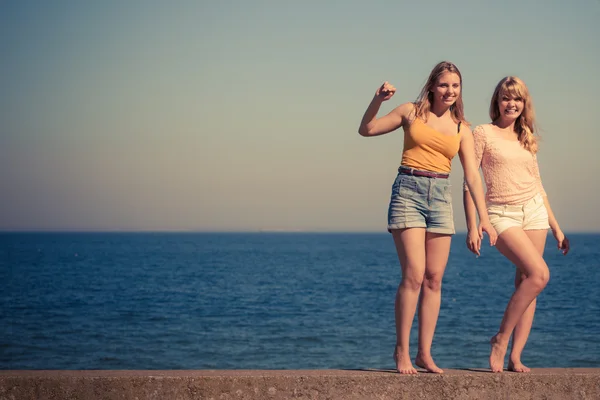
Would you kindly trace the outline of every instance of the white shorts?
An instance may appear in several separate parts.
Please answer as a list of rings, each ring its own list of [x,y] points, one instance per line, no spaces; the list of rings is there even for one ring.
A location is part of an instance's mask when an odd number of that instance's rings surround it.
[[[541,230],[549,228],[548,217],[548,213],[544,203],[542,195],[538,194],[526,203],[522,205],[490,205],[487,209],[490,221],[499,236],[506,229],[513,227],[519,227],[524,230]]]

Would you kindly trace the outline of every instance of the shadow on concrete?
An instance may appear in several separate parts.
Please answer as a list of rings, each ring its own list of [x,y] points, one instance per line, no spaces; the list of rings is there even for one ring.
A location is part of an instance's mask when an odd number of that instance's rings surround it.
[[[373,372],[382,373],[398,374],[397,370],[391,369],[364,368],[358,368],[356,369],[342,369],[345,371]],[[479,373],[492,373],[491,369],[481,368],[447,368],[444,370],[453,371],[478,372]],[[416,368],[419,374],[435,374],[424,369],[420,368]],[[504,372],[513,372],[506,369],[505,368]]]

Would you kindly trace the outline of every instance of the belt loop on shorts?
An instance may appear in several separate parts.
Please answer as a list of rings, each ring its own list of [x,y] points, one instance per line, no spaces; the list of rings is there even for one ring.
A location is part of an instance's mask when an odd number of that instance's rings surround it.
[[[527,205],[532,203],[536,205],[537,205],[541,203],[543,204],[543,197],[538,193],[530,200],[526,203],[524,204]]]

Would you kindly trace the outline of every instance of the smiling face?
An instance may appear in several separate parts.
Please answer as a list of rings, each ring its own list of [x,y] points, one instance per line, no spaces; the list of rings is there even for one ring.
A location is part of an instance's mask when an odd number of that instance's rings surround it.
[[[458,68],[452,63],[448,61],[442,61],[435,66],[430,73],[428,78],[419,95],[414,103],[416,108],[415,116],[422,118],[426,121],[430,112],[439,113],[444,113],[449,110],[452,118],[456,123],[462,122],[466,122],[462,97],[462,77]]]
[[[490,107],[490,117],[494,120],[502,119],[509,123],[517,121],[520,117],[524,116],[525,118],[534,116],[530,104],[530,99],[528,90],[524,83],[517,77],[507,77],[502,80],[495,89]]]
[[[515,120],[520,116],[523,111],[524,107],[524,101],[522,97],[509,93],[501,93],[498,100],[498,110],[501,118],[507,119],[508,121]]]
[[[492,121],[503,129],[510,128],[516,133],[519,141],[524,148],[534,154],[538,151],[538,145],[535,113],[531,96],[527,87],[523,81],[519,78],[514,76],[507,76],[498,83],[495,89],[490,103],[489,114]]]
[[[440,75],[431,89],[433,104],[437,104],[449,107],[455,103],[459,97],[461,92],[461,80],[458,74],[451,72],[445,72]]]

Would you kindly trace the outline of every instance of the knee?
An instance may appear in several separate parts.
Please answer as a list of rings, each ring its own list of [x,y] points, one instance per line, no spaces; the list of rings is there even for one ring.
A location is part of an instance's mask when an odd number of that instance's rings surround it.
[[[515,288],[518,288],[522,282],[526,279],[527,279],[527,275],[523,273],[519,273],[519,274],[515,279]]]
[[[541,292],[547,285],[549,281],[550,277],[550,273],[548,268],[546,266],[537,270],[528,277],[528,278],[535,288]]]
[[[423,282],[423,276],[407,275],[402,278],[401,286],[406,289],[416,291],[420,290],[421,286]]]
[[[442,281],[442,276],[438,274],[426,274],[424,278],[424,283],[426,288],[432,291],[436,291],[437,292],[441,291]]]

